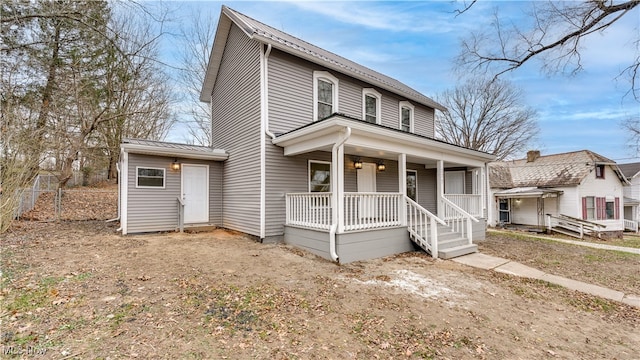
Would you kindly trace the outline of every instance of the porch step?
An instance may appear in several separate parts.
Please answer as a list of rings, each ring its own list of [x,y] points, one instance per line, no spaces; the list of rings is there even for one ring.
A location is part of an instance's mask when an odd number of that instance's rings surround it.
[[[468,244],[468,240],[465,238],[460,237],[459,234],[456,234],[456,237],[444,240],[439,240],[438,243],[438,249],[440,250],[452,248],[462,246]]]
[[[451,232],[448,228],[443,229],[445,230],[438,230],[438,238],[439,242],[445,241],[458,238],[460,237],[460,233],[455,232]]]
[[[468,244],[459,246],[444,249],[439,248],[438,254],[439,258],[444,259],[449,259],[469,254],[478,252],[478,246],[475,244]]]

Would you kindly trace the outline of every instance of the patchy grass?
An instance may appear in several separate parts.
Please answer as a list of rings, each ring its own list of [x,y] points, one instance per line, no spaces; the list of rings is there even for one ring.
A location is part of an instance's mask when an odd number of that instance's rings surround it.
[[[589,248],[582,246],[562,243],[517,233],[495,232],[488,232],[486,240],[478,243],[481,252],[513,260],[549,273],[610,288],[630,294],[640,294],[640,255],[623,252]]]

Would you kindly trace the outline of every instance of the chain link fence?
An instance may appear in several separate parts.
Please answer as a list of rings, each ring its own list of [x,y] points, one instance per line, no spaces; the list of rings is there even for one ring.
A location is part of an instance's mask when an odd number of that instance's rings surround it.
[[[111,185],[105,188],[92,188],[88,187],[69,189],[47,190],[33,190],[25,191],[21,200],[19,220],[42,221],[67,220],[105,220],[112,219],[117,217],[117,186]]]

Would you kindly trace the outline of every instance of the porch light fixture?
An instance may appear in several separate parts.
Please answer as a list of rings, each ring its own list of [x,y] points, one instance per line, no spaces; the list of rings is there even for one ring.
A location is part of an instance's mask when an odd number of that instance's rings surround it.
[[[180,169],[180,163],[177,162],[177,159],[174,159],[174,162],[171,163],[171,169],[175,171],[181,170]]]
[[[354,162],[354,166],[356,170],[362,169],[363,167],[363,163],[360,158],[357,158]]]
[[[386,169],[386,164],[385,166],[384,162],[381,161],[377,163],[377,170],[381,172],[385,171]]]

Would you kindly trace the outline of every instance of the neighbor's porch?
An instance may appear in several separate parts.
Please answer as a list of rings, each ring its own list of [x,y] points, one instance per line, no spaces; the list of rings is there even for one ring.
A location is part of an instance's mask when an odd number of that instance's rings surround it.
[[[408,133],[334,116],[331,122],[326,120],[281,136],[274,140],[274,144],[284,147],[284,156],[294,156],[320,150],[331,153],[331,161],[324,164],[324,169],[309,167],[309,192],[286,194],[286,212],[285,241],[292,242],[322,256],[337,260],[339,253],[341,263],[353,257],[351,252],[345,255],[344,250],[348,243],[352,245],[352,252],[370,252],[372,248],[388,248],[375,256],[382,256],[412,249],[411,240],[435,257],[439,256],[439,244],[448,241],[452,247],[472,244],[474,233],[484,235],[484,221],[479,221],[486,216],[486,163],[493,158],[489,155],[443,143]],[[426,168],[434,190],[430,193],[418,189]],[[351,181],[345,185],[345,173],[356,174],[356,187]],[[391,186],[389,176],[396,177]],[[386,233],[384,240],[377,235]],[[376,186],[383,181],[386,186]],[[388,191],[394,186],[397,191]]]

